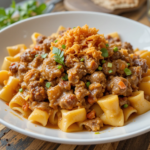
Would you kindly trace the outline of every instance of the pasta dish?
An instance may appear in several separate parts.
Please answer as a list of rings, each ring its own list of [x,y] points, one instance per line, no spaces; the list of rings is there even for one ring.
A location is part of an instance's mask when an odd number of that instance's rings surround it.
[[[98,33],[99,30],[95,28],[89,28],[87,24],[82,27],[78,26],[73,28],[66,28],[62,26],[59,27],[57,32],[47,37],[39,33],[33,33],[31,37],[33,44],[28,48],[23,44],[7,47],[8,52],[10,56],[4,58],[4,60],[0,74],[0,83],[3,87],[0,91],[0,99],[8,103],[10,108],[18,112],[32,122],[36,122],[44,126],[48,124],[57,125],[63,132],[71,132],[82,131],[84,128],[90,131],[99,131],[103,126],[108,125],[116,127],[123,126],[124,124],[133,113],[142,114],[150,110],[150,70],[148,69],[150,66],[150,53],[146,50],[133,49],[132,45],[127,42],[122,42],[118,32],[111,33],[105,37],[104,35]]]

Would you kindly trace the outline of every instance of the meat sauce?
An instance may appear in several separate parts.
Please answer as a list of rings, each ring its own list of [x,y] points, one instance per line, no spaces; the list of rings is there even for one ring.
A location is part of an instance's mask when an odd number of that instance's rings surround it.
[[[101,39],[107,46],[100,44],[99,37],[94,33],[82,33],[83,38],[78,34],[76,37],[78,41],[78,45],[74,42],[70,41],[66,38],[67,34],[71,34],[70,30],[74,30],[69,28],[68,29],[60,33],[59,38],[43,36],[39,36],[36,41],[36,45],[32,48],[26,50],[20,57],[20,62],[13,62],[9,68],[11,73],[16,77],[20,79],[21,87],[23,90],[23,94],[28,97],[28,105],[31,110],[37,108],[51,112],[55,109],[64,109],[71,110],[75,108],[80,108],[84,107],[87,111],[88,119],[82,124],[89,130],[96,131],[100,129],[103,125],[101,119],[97,116],[92,111],[91,106],[98,101],[97,100],[103,96],[110,94],[114,94],[119,96],[120,108],[125,104],[131,105],[127,99],[127,96],[130,96],[133,92],[138,90],[138,86],[142,78],[142,74],[147,72],[148,67],[145,60],[136,55],[131,44],[126,42],[122,43],[119,38],[114,38],[110,36]],[[59,63],[54,56],[53,51],[53,47],[57,47],[62,51],[64,51],[63,59],[63,63]],[[74,46],[71,48],[66,47],[67,45],[63,46],[59,44],[59,39],[66,40],[66,44],[67,43]],[[102,54],[101,50],[103,46],[108,53],[108,56],[104,57]],[[92,34],[98,39],[96,42],[92,38]],[[83,51],[76,53],[74,49],[78,50],[83,49]],[[150,99],[146,94],[145,96],[149,101]],[[90,46],[91,42],[94,46]],[[88,47],[91,50],[87,51]]]

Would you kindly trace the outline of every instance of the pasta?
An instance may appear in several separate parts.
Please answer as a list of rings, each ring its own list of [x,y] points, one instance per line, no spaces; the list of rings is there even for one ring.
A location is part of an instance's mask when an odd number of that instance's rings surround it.
[[[100,106],[104,112],[101,116],[100,118],[101,118],[105,125],[106,124],[114,126],[123,126],[124,124],[124,118],[122,109],[119,107],[119,103],[118,96],[116,95],[107,95],[109,96],[105,96],[99,99],[97,102]]]
[[[130,106],[128,107],[123,109],[124,117],[125,123],[133,113],[137,113],[137,110],[134,108]]]
[[[150,53],[146,50],[139,50],[138,48],[134,50],[131,44],[126,42],[122,42],[118,32],[109,33],[106,37],[102,34],[98,34],[98,29],[94,28],[89,28],[87,24],[82,27],[67,28],[60,26],[56,32],[47,37],[41,34],[36,32],[31,35],[32,43],[29,49],[23,44],[7,47],[9,56],[5,57],[2,65],[2,69],[0,72],[0,83],[3,87],[0,91],[0,99],[8,103],[10,108],[19,113],[33,123],[37,123],[45,127],[49,124],[58,126],[63,132],[77,132],[85,129],[96,132],[107,125],[118,127],[123,126],[134,112],[140,115],[150,110],[150,68],[150,59],[149,61]]]

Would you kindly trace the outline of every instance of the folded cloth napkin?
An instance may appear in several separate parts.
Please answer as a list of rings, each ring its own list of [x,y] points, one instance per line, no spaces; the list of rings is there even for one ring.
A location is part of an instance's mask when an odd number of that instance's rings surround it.
[[[112,10],[125,8],[129,8],[136,7],[138,5],[139,1],[140,0],[92,0],[94,3],[106,8]]]

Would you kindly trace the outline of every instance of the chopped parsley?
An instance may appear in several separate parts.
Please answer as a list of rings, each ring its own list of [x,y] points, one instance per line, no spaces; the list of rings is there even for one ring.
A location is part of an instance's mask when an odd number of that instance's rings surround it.
[[[42,58],[46,58],[48,54],[46,52],[45,54],[41,54],[41,56]]]
[[[66,45],[62,44],[64,45],[60,46],[64,49],[66,48]]]
[[[111,70],[110,70],[108,71],[110,75],[113,71]]]
[[[81,58],[80,61],[83,62],[84,60],[84,58]]]
[[[112,68],[112,63],[108,62],[108,65],[106,65],[110,68]]]
[[[37,53],[35,56],[35,59],[38,55]]]
[[[58,64],[57,69],[61,69],[62,67],[63,66],[59,65]]]
[[[95,134],[101,134],[99,132],[95,132]]]
[[[132,73],[130,69],[126,68],[125,67],[124,71],[126,75],[131,75]]]
[[[102,60],[103,65],[106,61],[104,60]]]
[[[109,47],[109,44],[108,43],[104,44],[107,46],[105,47]]]
[[[46,83],[46,88],[49,88],[51,85],[51,83],[49,82]]]
[[[65,81],[68,80],[68,75],[66,73],[64,77],[61,78]]]
[[[20,87],[19,92],[23,92],[23,89],[21,88]]]
[[[58,41],[59,40],[55,40],[54,43],[57,43]]]
[[[130,63],[127,63],[128,66],[130,66]]]
[[[89,87],[91,83],[90,82],[86,82],[86,86]]]
[[[98,70],[101,71],[102,69],[101,65],[100,67],[99,65]]]
[[[123,107],[126,108],[128,107],[128,104],[124,104]]]
[[[103,58],[104,57],[108,57],[108,52],[106,48],[102,48],[101,50]]]
[[[64,52],[59,49],[55,47],[54,46],[52,51],[54,55],[55,54],[53,57],[54,57],[56,62],[65,66],[64,61]]]
[[[119,51],[118,50],[118,47],[114,47],[113,50],[115,52]]]
[[[76,27],[73,27],[74,30]]]

